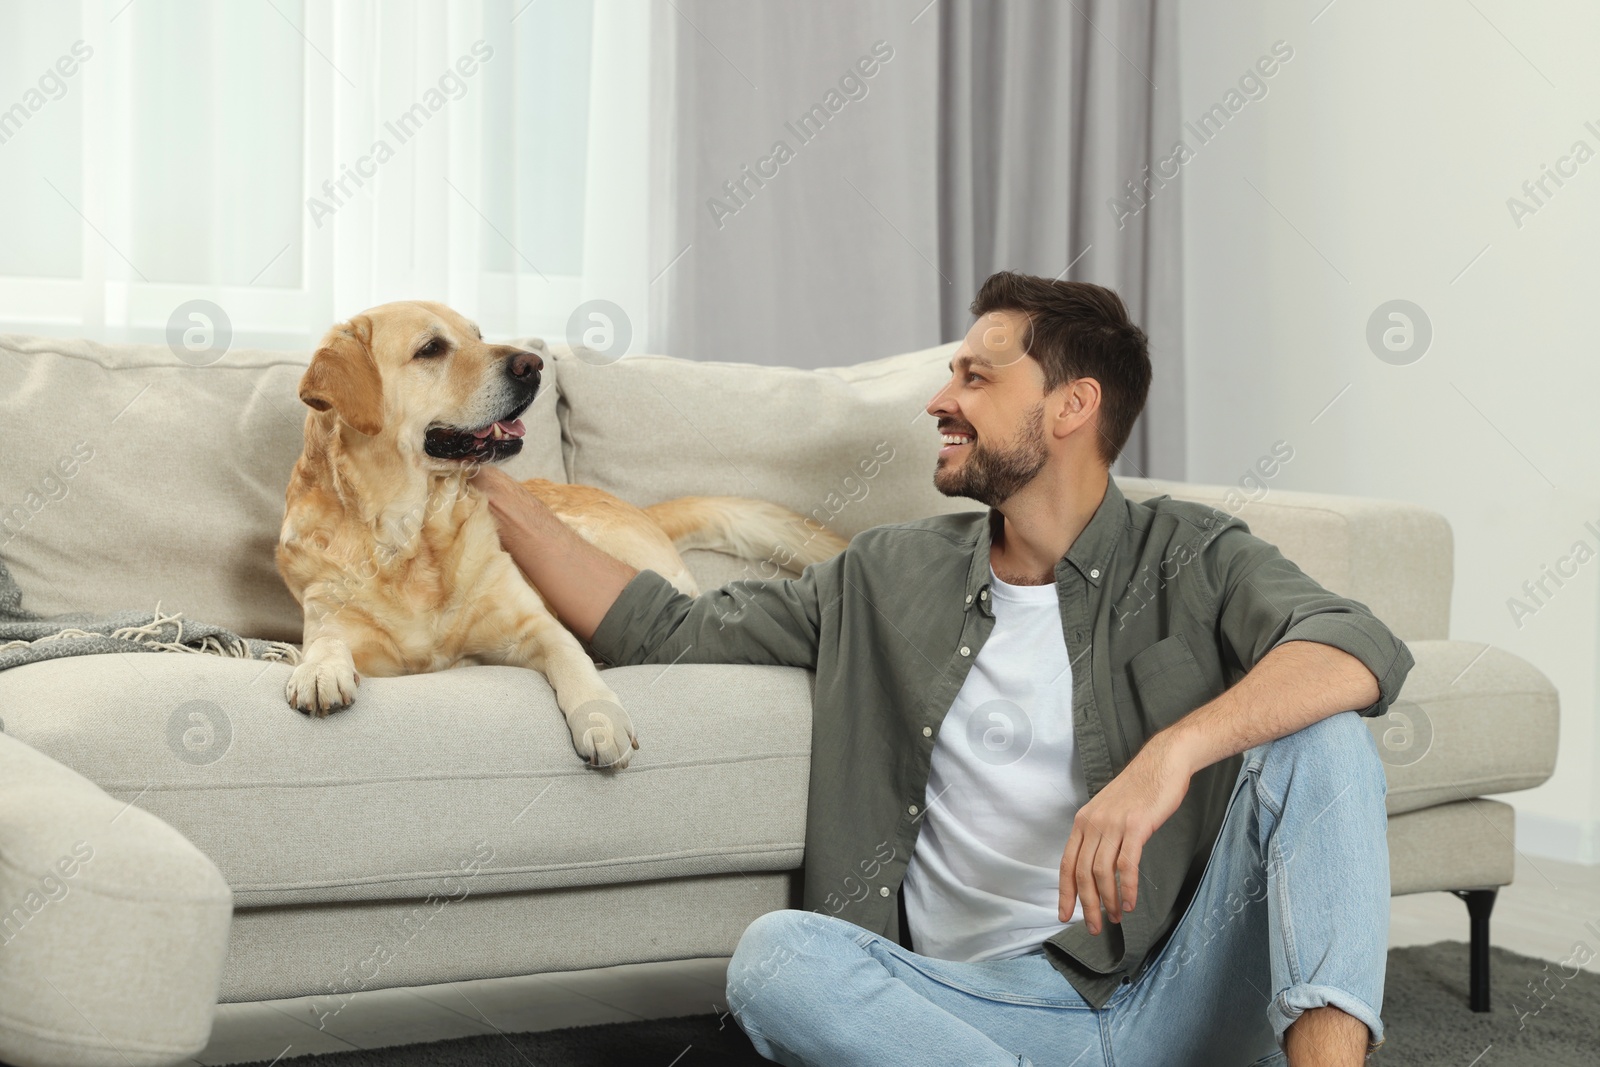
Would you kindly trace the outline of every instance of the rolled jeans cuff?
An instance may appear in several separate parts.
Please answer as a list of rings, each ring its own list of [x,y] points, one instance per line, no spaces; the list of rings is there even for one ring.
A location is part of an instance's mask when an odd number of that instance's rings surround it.
[[[1368,1054],[1384,1043],[1383,1025],[1379,1013],[1364,1001],[1345,990],[1330,986],[1301,983],[1290,987],[1273,998],[1268,1006],[1268,1017],[1280,1047],[1284,1049],[1286,1030],[1308,1009],[1327,1006],[1335,1007],[1365,1024],[1369,1031]]]

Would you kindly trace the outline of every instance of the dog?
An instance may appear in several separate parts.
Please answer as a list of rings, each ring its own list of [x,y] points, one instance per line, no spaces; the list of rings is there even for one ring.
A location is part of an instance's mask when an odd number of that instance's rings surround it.
[[[285,685],[289,705],[318,718],[353,703],[361,676],[395,676],[443,670],[465,664],[506,664],[537,669],[552,686],[579,756],[592,766],[622,769],[638,745],[632,724],[585,648],[502,548],[496,519],[471,476],[477,465],[501,462],[522,450],[525,429],[519,417],[539,392],[543,361],[537,353],[485,342],[477,326],[438,302],[409,301],[378,306],[329,329],[298,384],[298,396],[310,409],[304,422],[304,449],[292,471],[275,559],[280,574],[304,611],[303,658]],[[639,569],[655,570],[688,596],[700,594],[679,550],[709,548],[751,558],[779,551],[797,567],[829,559],[846,546],[838,535],[777,504],[737,497],[686,497],[639,508],[597,488],[533,479],[521,483],[589,543]]]

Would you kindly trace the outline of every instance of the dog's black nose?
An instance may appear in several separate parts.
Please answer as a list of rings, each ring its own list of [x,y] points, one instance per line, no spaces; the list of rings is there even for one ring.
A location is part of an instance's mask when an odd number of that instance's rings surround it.
[[[518,351],[509,359],[508,370],[513,379],[524,380],[531,378],[536,382],[544,364],[537,353],[526,351]]]

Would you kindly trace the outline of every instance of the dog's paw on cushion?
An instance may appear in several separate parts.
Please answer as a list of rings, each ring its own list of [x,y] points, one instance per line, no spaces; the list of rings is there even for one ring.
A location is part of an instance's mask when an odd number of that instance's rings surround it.
[[[318,659],[302,661],[295,669],[286,684],[285,691],[289,703],[297,710],[318,717],[323,717],[354,702],[360,677],[343,642],[339,640],[338,645],[344,653],[331,659]]]
[[[600,698],[586,701],[566,716],[576,752],[592,767],[621,769],[627,766],[633,750],[638,748],[637,737],[627,712],[613,699]]]

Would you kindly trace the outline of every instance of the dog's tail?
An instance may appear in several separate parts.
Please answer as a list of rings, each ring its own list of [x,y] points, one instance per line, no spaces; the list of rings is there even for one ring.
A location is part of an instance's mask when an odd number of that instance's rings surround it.
[[[778,504],[741,497],[694,496],[661,502],[645,508],[646,514],[663,530],[678,550],[709,549],[753,560],[769,560],[780,567],[799,571],[809,564],[830,559],[846,548],[846,541],[822,525]]]

